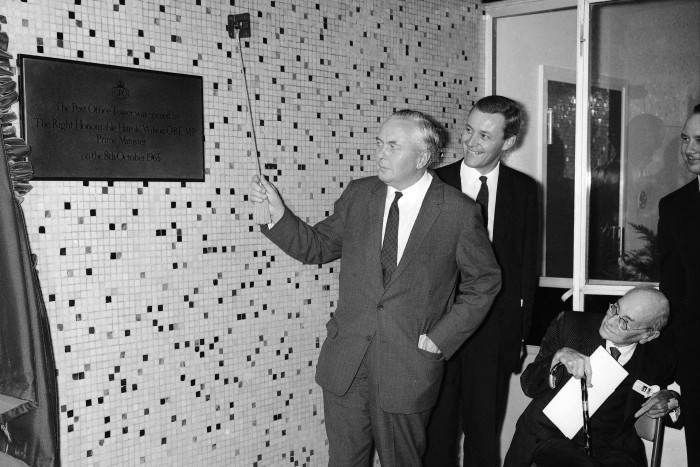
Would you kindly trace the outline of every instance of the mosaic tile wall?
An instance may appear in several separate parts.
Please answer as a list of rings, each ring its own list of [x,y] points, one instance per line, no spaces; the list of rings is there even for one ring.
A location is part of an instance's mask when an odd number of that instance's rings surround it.
[[[41,281],[50,319],[59,377],[61,454],[65,466],[241,466],[326,465],[327,452],[320,390],[314,381],[314,369],[326,322],[336,305],[339,263],[306,267],[286,257],[257,232],[246,195],[255,160],[237,40],[227,37],[227,14],[251,13],[252,37],[242,42],[264,172],[273,177],[290,207],[310,222],[323,218],[350,179],[374,174],[374,139],[382,119],[395,109],[407,107],[425,111],[444,124],[452,138],[445,152],[446,163],[460,156],[458,136],[468,110],[483,89],[480,37],[482,7],[462,0],[352,0],[334,1],[282,0],[152,0],[2,0],[0,14],[7,17],[9,52],[203,76],[204,86],[205,182],[32,181],[34,188],[23,203],[33,249],[38,256]]]

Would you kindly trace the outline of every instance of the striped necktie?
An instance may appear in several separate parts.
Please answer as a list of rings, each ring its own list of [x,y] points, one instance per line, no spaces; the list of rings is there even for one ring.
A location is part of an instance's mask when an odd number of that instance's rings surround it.
[[[390,208],[387,220],[382,248],[380,257],[383,273],[383,283],[385,287],[390,280],[393,273],[397,266],[398,239],[399,215],[398,201],[401,197],[402,193],[397,191]]]
[[[615,360],[617,361],[619,358],[621,354],[620,350],[616,347],[615,346],[611,346],[610,349],[610,353]]]

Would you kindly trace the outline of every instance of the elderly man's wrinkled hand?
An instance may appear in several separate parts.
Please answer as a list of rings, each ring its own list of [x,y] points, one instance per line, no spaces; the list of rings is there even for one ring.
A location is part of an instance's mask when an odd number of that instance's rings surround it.
[[[573,349],[567,347],[563,347],[554,354],[550,368],[553,368],[557,363],[561,363],[572,376],[577,379],[581,379],[585,375],[587,379],[586,381],[588,386],[592,388],[592,371],[589,357]]]
[[[648,399],[635,414],[635,418],[645,414],[652,418],[657,418],[662,417],[679,407],[679,395],[673,391],[664,389],[658,392]]]

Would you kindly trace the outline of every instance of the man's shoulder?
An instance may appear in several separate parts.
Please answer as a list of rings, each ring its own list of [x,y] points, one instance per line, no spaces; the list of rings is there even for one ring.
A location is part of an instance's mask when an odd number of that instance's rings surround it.
[[[460,170],[460,166],[463,160],[464,159],[460,159],[455,162],[445,165],[434,170],[437,175],[439,176],[443,174],[457,170],[458,171]]]
[[[352,179],[348,182],[348,186],[350,184],[354,184],[355,186],[368,185],[373,185],[380,181],[379,177],[375,175],[373,176],[368,176],[360,178],[356,178]]]
[[[434,175],[441,180],[447,184],[453,186],[457,188],[461,187],[461,171],[462,159],[434,170]]]
[[[503,177],[510,180],[511,184],[512,183],[518,184],[529,189],[536,189],[536,183],[534,179],[530,176],[520,171],[501,163],[500,172],[499,177]]]
[[[593,326],[598,326],[602,320],[603,314],[599,313],[591,312],[567,311],[562,311],[556,319],[562,327],[581,328],[585,328]]]
[[[566,324],[576,324],[599,323],[603,317],[603,313],[588,312],[578,311],[562,311],[557,318]]]
[[[346,190],[352,189],[353,190],[372,190],[378,187],[382,187],[383,183],[378,176],[369,176],[355,179],[351,179],[346,185]]]
[[[687,198],[692,195],[698,191],[698,181],[697,177],[688,183],[665,196],[660,200],[660,205],[664,205],[673,204],[678,200]]]
[[[476,206],[476,202],[470,198],[460,190],[448,183],[444,181],[439,177],[433,176],[433,183],[435,183],[437,187],[441,187],[444,191],[444,201],[449,204],[467,205],[472,206]]]

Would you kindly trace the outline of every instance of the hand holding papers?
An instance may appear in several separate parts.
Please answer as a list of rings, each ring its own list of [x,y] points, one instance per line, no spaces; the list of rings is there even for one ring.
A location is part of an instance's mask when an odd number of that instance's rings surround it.
[[[572,377],[544,409],[545,415],[559,428],[564,435],[571,439],[583,426],[583,416],[581,408],[582,403],[580,382]],[[598,348],[590,357],[592,372],[595,376],[594,385],[588,389],[588,400],[589,412],[591,417],[602,404],[613,392],[629,373],[602,347]]]

